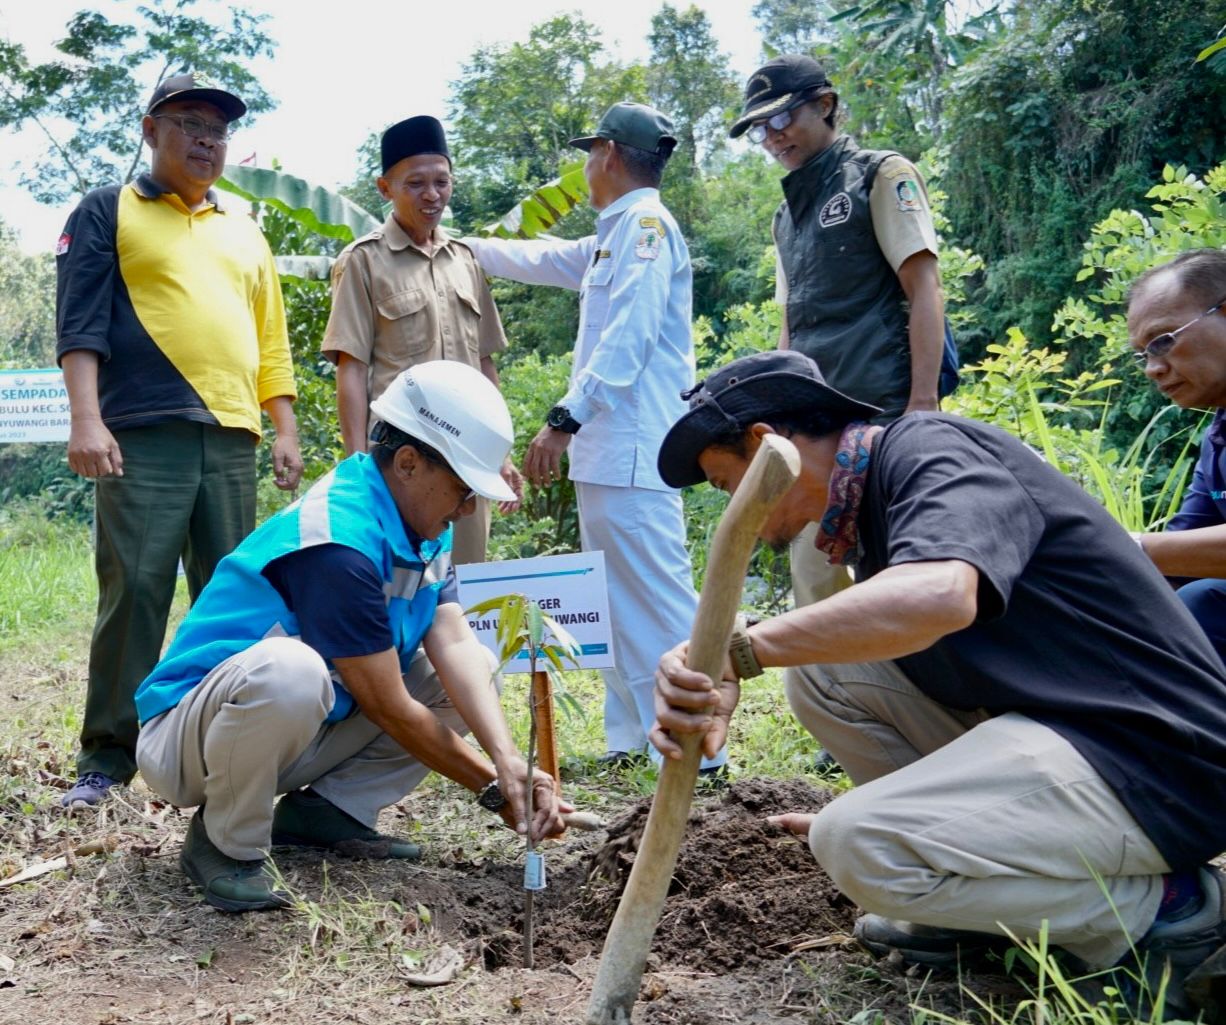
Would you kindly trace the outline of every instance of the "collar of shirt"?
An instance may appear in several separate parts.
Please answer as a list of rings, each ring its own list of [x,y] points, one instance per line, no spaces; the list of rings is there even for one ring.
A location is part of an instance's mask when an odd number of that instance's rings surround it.
[[[136,193],[144,199],[155,200],[165,196],[178,200],[178,204],[186,209],[180,197],[161,186],[147,173],[142,173],[131,182],[131,186]],[[218,204],[218,197],[215,190],[210,189],[206,192],[205,199],[218,213],[226,213]]]
[[[426,253],[411,237],[398,222],[393,214],[389,213],[383,225],[383,235],[390,249],[397,252],[411,247],[426,256]],[[437,253],[450,246],[454,240],[440,227],[434,229],[433,236],[436,246],[432,253]]]
[[[660,192],[654,188],[639,188],[624,194],[599,212],[598,221],[602,221],[619,215],[643,198],[658,198]]]
[[[1206,434],[1210,443],[1219,446],[1226,446],[1226,408],[1219,408],[1215,413]]]

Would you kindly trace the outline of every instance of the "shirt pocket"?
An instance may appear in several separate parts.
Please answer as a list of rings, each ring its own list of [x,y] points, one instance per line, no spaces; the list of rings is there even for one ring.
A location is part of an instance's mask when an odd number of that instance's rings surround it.
[[[582,287],[583,331],[601,331],[607,319],[613,274],[613,260],[603,258],[590,268],[585,276]]]
[[[458,342],[461,347],[475,357],[480,358],[481,326],[481,311],[479,301],[467,285],[457,284],[455,288],[455,316],[458,334]]]
[[[415,288],[399,292],[377,300],[375,305],[381,320],[386,322],[386,334],[405,355],[413,355],[429,349],[435,342],[429,323],[427,307],[428,297],[422,289]]]

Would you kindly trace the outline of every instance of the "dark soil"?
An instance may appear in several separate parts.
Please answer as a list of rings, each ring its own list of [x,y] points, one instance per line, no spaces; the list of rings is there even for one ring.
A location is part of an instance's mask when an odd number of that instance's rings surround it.
[[[855,907],[836,890],[800,840],[766,824],[766,816],[785,811],[817,811],[830,797],[802,782],[751,780],[732,785],[722,799],[692,814],[652,950],[659,964],[701,967],[708,971],[750,967],[781,959],[796,945],[816,937],[850,932]],[[537,909],[541,939],[536,946],[537,967],[549,967],[599,953],[635,857],[635,852],[651,803],[644,799],[610,826],[608,842],[585,859],[557,873]],[[490,867],[498,893],[517,901],[507,912],[522,929],[515,887],[519,880],[513,867]],[[491,948],[484,959],[491,969],[521,962],[517,944],[505,953]]]
[[[604,834],[578,836],[548,850],[548,888],[535,896],[535,966],[522,968],[523,866],[493,859],[476,863],[450,852],[420,865],[323,860],[316,854],[278,851],[277,861],[293,889],[309,901],[297,914],[221,915],[202,905],[175,865],[185,819],[169,811],[169,827],[152,839],[134,826],[120,831],[119,854],[78,864],[76,874],[0,891],[0,952],[16,962],[8,975],[0,969],[0,1021],[3,1025],[215,1022],[226,1025],[271,1022],[521,1022],[581,1022],[598,960],[650,804],[644,799],[628,809]],[[820,809],[832,796],[804,782],[750,779],[699,801],[688,828],[645,974],[634,1021],[656,1025],[847,1021],[869,1008],[869,1021],[909,1022],[914,1002],[962,1017],[969,1013],[963,986],[999,988],[1001,980],[915,976],[865,953],[849,938],[857,909],[838,893],[802,841],[766,824],[766,815]],[[397,961],[406,945],[459,951],[466,965],[452,984],[430,989],[410,988]]]

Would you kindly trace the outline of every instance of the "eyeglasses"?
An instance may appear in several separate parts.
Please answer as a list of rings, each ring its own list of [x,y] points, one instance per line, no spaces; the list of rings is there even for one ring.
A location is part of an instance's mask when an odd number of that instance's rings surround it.
[[[196,138],[209,138],[216,142],[224,144],[230,139],[231,133],[228,125],[209,122],[191,115],[158,114],[153,117],[172,120],[184,134]]]
[[[766,139],[768,132],[768,127],[776,131],[784,131],[792,122],[794,117],[793,111],[814,99],[814,96],[806,96],[794,102],[779,113],[767,119],[755,122],[746,131],[747,138],[755,144],[760,144]]]
[[[1220,311],[1226,303],[1226,296],[1210,308],[1187,323],[1173,331],[1162,334],[1150,340],[1143,349],[1131,353],[1137,365],[1143,370],[1148,366],[1151,360],[1164,358],[1171,350],[1175,344],[1179,335],[1198,322]]]
[[[428,462],[449,473],[459,485],[463,495],[458,500],[456,505],[457,509],[467,504],[477,496],[476,490],[470,488],[438,451],[423,443],[414,443],[414,446]]]

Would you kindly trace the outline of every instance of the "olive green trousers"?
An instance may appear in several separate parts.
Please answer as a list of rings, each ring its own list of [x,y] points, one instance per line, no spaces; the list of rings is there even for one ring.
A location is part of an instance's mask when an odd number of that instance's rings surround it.
[[[77,764],[78,775],[96,771],[126,783],[134,776],[138,725],[134,702],[135,691],[160,657],[181,558],[192,600],[200,593],[218,563],[254,528],[256,499],[255,462],[256,439],[249,431],[178,421],[114,432],[123,460],[123,475],[98,478],[95,496],[95,564],[99,591],[97,613],[90,649],[87,691]]]

